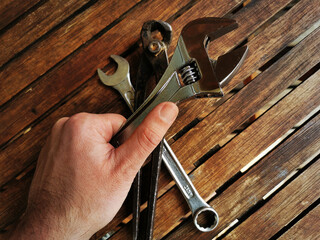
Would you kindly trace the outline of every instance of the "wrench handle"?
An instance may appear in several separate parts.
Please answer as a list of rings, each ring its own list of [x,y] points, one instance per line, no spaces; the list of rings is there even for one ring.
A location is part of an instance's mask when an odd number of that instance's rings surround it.
[[[208,232],[212,230],[217,226],[219,219],[217,212],[208,204],[205,202],[199,194],[177,158],[172,150],[168,144],[166,140],[164,140],[164,146],[162,154],[162,159],[181,192],[188,204],[191,210],[195,226],[202,232]],[[198,217],[203,214],[206,219],[203,219],[201,222]]]

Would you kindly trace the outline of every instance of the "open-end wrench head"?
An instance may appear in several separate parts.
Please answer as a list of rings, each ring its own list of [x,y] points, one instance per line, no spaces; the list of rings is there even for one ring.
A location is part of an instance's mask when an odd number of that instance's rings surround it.
[[[100,69],[96,70],[98,71],[98,75],[100,79],[105,85],[109,86],[113,86],[117,85],[124,80],[127,76],[129,72],[129,64],[126,59],[125,59],[120,56],[116,55],[112,55],[110,56],[117,64],[117,69],[115,73],[111,75],[107,75]]]
[[[207,52],[207,46],[209,42],[220,37],[238,27],[237,23],[232,19],[220,18],[209,17],[197,19],[188,23],[183,29],[181,33],[182,38],[186,48],[190,57],[196,61],[200,71],[201,77],[197,84],[199,84],[200,92],[211,93],[217,96],[222,96],[223,94],[220,84],[219,79],[216,74],[214,67],[212,64]]]

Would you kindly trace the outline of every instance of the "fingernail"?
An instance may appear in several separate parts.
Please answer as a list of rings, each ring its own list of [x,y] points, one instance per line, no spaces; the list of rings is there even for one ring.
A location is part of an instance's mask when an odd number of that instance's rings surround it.
[[[160,110],[160,118],[164,121],[168,123],[172,123],[176,118],[178,113],[178,107],[173,103],[165,103]]]

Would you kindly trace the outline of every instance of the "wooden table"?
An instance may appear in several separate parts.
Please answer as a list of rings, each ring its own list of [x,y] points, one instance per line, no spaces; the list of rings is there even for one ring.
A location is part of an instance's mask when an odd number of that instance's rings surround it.
[[[134,81],[139,60],[139,33],[142,25],[146,20],[161,19],[170,23],[174,31],[173,47],[182,28],[189,21],[203,16],[228,17],[238,20],[239,28],[210,45],[209,54],[213,58],[246,43],[249,47],[248,57],[238,73],[224,90],[227,94],[223,99],[199,99],[179,104],[180,114],[174,125],[167,133],[167,139],[201,195],[220,214],[220,222],[217,228],[209,233],[201,233],[193,226],[187,205],[164,167],[161,174],[156,213],[154,239],[320,239],[319,203],[320,191],[320,163],[319,159],[320,143],[320,73],[319,69],[320,49],[320,5],[318,0],[277,0],[253,0],[249,1],[231,0],[181,0],[177,1],[161,0],[150,1],[128,0],[119,1],[77,0],[62,1],[52,0],[5,0],[0,3],[0,94],[1,113],[0,121],[0,185],[0,226],[2,239],[25,209],[27,193],[39,152],[54,122],[64,116],[69,116],[82,111],[97,113],[114,112],[129,116],[129,110],[117,92],[101,84],[96,73],[98,67],[111,74],[115,67],[108,56],[112,54],[123,55],[131,65],[131,76]],[[130,206],[125,205],[110,224],[91,238],[98,239],[107,233],[114,239],[130,239]]]

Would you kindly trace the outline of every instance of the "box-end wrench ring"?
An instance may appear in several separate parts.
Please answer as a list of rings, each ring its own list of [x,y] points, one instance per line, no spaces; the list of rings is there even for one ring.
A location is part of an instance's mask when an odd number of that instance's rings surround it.
[[[214,209],[202,199],[198,192],[194,186],[174,153],[165,139],[164,140],[164,147],[162,155],[163,161],[171,175],[175,181],[178,187],[188,204],[192,213],[194,225],[198,228],[197,229],[203,232],[208,232],[212,230],[217,226],[219,219],[218,215]],[[109,76],[102,72],[98,70],[99,77],[103,83],[114,88],[118,90],[123,97],[131,88],[132,85],[130,81],[129,72],[122,72],[117,70],[115,74]],[[123,64],[130,65],[127,61],[119,56],[111,55],[111,57],[115,60],[117,64]],[[132,109],[131,101],[124,97],[124,99],[128,106]],[[119,70],[123,69],[127,69],[129,71],[129,67],[124,67],[118,66]],[[200,214],[205,217],[201,220],[199,218]],[[131,87],[126,89],[122,86],[131,86]],[[127,81],[127,83],[123,84],[122,81]],[[122,87],[118,87],[119,84]],[[118,81],[118,84],[115,82]]]

